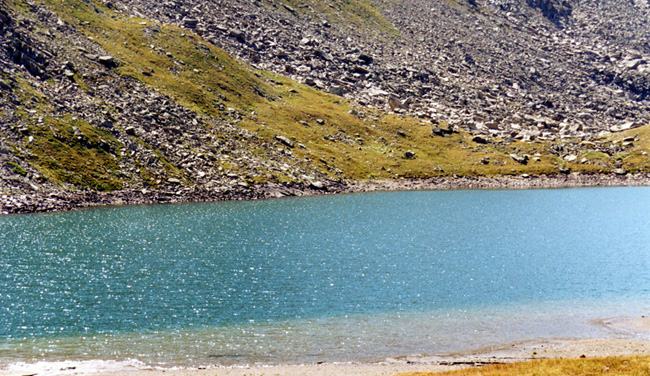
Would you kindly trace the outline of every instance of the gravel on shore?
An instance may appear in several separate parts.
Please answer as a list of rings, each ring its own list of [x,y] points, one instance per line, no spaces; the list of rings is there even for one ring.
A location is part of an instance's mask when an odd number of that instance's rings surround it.
[[[452,354],[399,356],[374,362],[362,363],[333,363],[290,365],[256,366],[215,366],[200,368],[178,368],[164,369],[88,361],[74,361],[15,364],[6,369],[0,369],[0,376],[48,375],[53,376],[197,376],[367,376],[394,375],[411,372],[438,372],[503,363],[523,362],[538,359],[619,357],[620,356],[643,355],[650,356],[650,340],[614,338],[605,339],[562,339],[522,342]]]

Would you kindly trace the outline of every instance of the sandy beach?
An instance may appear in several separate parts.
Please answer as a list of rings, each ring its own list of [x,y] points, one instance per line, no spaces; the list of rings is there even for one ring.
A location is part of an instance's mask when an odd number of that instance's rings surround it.
[[[593,325],[602,325],[611,328],[614,338],[588,339],[561,339],[520,342],[464,352],[447,354],[402,356],[366,363],[330,363],[302,365],[220,367],[218,366],[199,369],[162,369],[148,368],[136,363],[131,365],[117,362],[72,361],[14,365],[9,369],[0,370],[0,376],[71,375],[94,376],[156,376],[160,375],[171,376],[297,376],[301,375],[320,376],[368,376],[391,375],[409,372],[426,371],[443,371],[495,363],[528,361],[534,359],[625,356],[634,355],[650,355],[650,317],[626,317],[594,321]]]

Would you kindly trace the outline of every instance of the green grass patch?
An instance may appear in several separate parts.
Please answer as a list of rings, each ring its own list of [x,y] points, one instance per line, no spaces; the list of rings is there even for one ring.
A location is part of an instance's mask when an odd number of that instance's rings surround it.
[[[448,176],[455,175],[490,175],[532,173],[539,174],[557,172],[556,158],[545,156],[539,163],[519,164],[510,157],[509,153],[548,153],[548,146],[544,144],[528,144],[520,142],[500,147],[493,145],[479,145],[474,143],[470,134],[463,132],[443,137],[433,136],[432,125],[413,118],[385,114],[377,110],[363,109],[364,117],[348,114],[350,107],[342,98],[320,92],[276,76],[277,88],[283,99],[270,104],[263,104],[255,109],[259,116],[255,120],[245,121],[242,125],[270,140],[275,135],[287,137],[298,145],[291,151],[300,157],[311,161],[334,177],[338,169],[345,177],[357,179]],[[490,159],[490,164],[481,163],[487,155]],[[414,157],[407,158],[409,151]]]
[[[629,172],[650,172],[650,125],[644,126],[609,135],[601,141],[609,145],[613,145],[626,150],[614,155],[612,159],[620,160],[624,169]]]
[[[18,164],[13,162],[7,162],[6,165],[12,169],[13,173],[23,176],[25,176],[27,175],[27,171],[22,167]]]
[[[43,177],[56,184],[68,183],[82,189],[91,189],[101,191],[110,191],[119,189],[123,186],[121,176],[114,151],[122,146],[109,133],[101,131],[80,120],[67,119],[63,120],[47,118],[42,125],[33,126],[28,130],[34,140],[26,146],[31,153],[29,161],[40,173]]]
[[[292,9],[298,14],[312,17],[316,21],[326,18],[329,21],[347,27],[359,28],[365,32],[381,36],[393,37],[398,35],[397,29],[382,15],[380,10],[369,0],[279,0]]]

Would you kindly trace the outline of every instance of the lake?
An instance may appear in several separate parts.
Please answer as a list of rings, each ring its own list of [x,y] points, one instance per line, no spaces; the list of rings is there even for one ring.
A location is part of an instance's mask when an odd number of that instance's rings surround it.
[[[0,368],[18,362],[77,360],[117,361],[165,367],[186,366],[372,361],[398,355],[443,353],[531,339],[608,337],[626,335],[593,323],[594,319],[646,314],[650,309],[650,187],[534,190],[386,192],[258,201],[102,208],[75,212],[0,217]]]

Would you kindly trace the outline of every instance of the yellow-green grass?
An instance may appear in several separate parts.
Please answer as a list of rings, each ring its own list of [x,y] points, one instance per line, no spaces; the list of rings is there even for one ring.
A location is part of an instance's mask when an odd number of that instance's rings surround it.
[[[502,147],[475,144],[470,134],[463,132],[443,137],[434,136],[432,132],[433,125],[413,118],[384,114],[376,110],[363,109],[365,119],[347,113],[349,106],[341,98],[324,94],[315,90],[278,78],[283,99],[270,104],[256,108],[257,118],[245,121],[242,125],[266,137],[277,134],[287,137],[304,146],[295,148],[294,153],[323,167],[332,166],[341,170],[345,176],[356,179],[411,177],[422,178],[436,176],[464,175],[539,174],[556,172],[558,159],[547,155],[541,157],[541,162],[530,162],[524,165],[513,160],[509,154],[518,153],[546,153],[548,148],[544,143],[530,144],[518,142]],[[406,159],[405,153],[411,150],[416,156],[412,159]],[[490,159],[488,164],[480,163],[487,155]],[[319,124],[318,119],[324,120],[324,124]]]
[[[25,153],[14,150],[17,155],[25,160],[39,172],[41,178],[57,184],[67,183],[85,189],[104,191],[110,191],[122,188],[122,180],[114,153],[122,146],[111,134],[96,128],[84,121],[71,116],[65,116],[54,118],[47,115],[52,110],[52,106],[44,95],[29,84],[27,80],[19,73],[12,77],[14,92],[20,100],[23,106],[18,108],[14,115],[30,125],[21,130],[20,136],[27,152]],[[27,177],[28,172],[21,166],[14,163],[13,172]]]
[[[631,172],[645,172],[650,171],[650,125],[642,127],[628,130],[608,136],[604,141],[612,143],[616,145],[620,145],[626,149],[624,152],[614,154],[612,158],[621,160],[621,167]],[[626,139],[634,138],[630,145],[626,145]]]
[[[373,33],[378,36],[395,36],[399,33],[395,28],[369,0],[279,0],[286,5],[287,5],[297,13],[316,18],[316,21],[323,18],[346,27],[352,27],[361,29],[365,32],[369,33]]]
[[[529,362],[492,365],[478,368],[441,372],[428,372],[408,373],[399,376],[596,376],[601,375],[634,376],[650,375],[650,356],[634,356],[633,357],[581,359],[566,359],[538,360]]]
[[[32,137],[32,141],[26,143],[31,155],[27,158],[37,169],[41,176],[54,183],[68,183],[83,189],[91,189],[101,191],[110,191],[122,188],[122,177],[114,154],[116,149],[120,148],[121,144],[113,138],[111,134],[91,126],[84,121],[70,118],[60,119],[45,118],[42,123],[28,127],[26,138]]]

